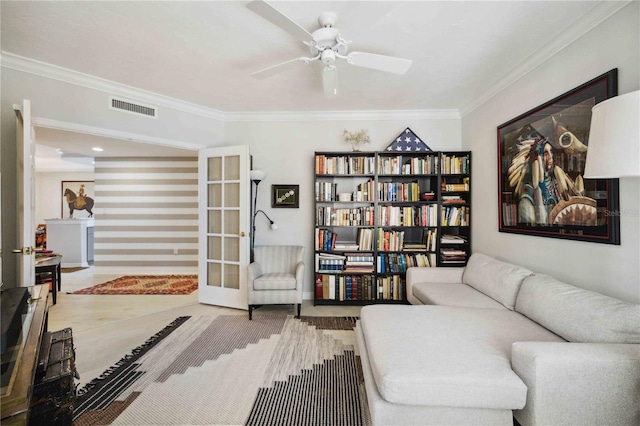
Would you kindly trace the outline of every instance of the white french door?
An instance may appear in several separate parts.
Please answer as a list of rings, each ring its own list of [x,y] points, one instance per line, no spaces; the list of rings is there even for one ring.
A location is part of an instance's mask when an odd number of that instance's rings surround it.
[[[35,241],[35,167],[34,163],[35,151],[35,134],[32,124],[30,100],[23,100],[23,105],[13,105],[16,113],[18,177],[17,220],[18,246],[12,250],[17,261],[17,282],[22,286],[32,286],[35,281],[35,254],[33,245]]]
[[[234,146],[230,147],[201,149],[199,155],[199,302],[247,310],[247,269],[249,261],[250,243],[249,233],[250,223],[250,195],[249,164],[250,158],[248,146]]]

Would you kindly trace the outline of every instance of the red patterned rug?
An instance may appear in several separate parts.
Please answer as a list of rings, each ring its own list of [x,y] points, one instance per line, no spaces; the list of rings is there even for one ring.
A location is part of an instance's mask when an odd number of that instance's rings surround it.
[[[69,293],[67,294],[94,294],[117,295],[131,294],[138,295],[163,294],[182,295],[190,294],[198,289],[198,275],[142,275],[140,276],[123,276],[113,280],[84,289]]]

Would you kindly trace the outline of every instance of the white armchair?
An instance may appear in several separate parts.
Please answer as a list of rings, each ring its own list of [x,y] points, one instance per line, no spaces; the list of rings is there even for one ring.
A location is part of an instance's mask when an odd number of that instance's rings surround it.
[[[254,260],[248,267],[248,305],[249,319],[252,320],[252,310],[259,305],[272,304],[297,304],[297,317],[300,317],[304,268],[304,246],[281,246],[259,246],[254,248]]]

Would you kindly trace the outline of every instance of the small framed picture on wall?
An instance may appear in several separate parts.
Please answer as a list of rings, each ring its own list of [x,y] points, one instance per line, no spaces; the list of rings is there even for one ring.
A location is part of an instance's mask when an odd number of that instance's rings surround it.
[[[94,199],[94,181],[62,181],[62,195],[61,218],[88,218],[93,217]]]
[[[272,185],[272,208],[299,208],[299,185]]]

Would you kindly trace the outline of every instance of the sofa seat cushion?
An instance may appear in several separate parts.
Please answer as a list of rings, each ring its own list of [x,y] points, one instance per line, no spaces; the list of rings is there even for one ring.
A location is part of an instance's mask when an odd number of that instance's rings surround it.
[[[524,280],[516,304],[516,310],[569,341],[585,343],[640,343],[640,305],[628,303],[591,291],[579,288],[542,274],[534,274]]]
[[[253,281],[254,290],[289,290],[296,289],[296,279],[295,275],[286,273],[269,273],[261,275]]]
[[[412,285],[413,294],[419,301],[426,305],[438,305],[481,308],[506,309],[503,305],[482,293],[465,284],[441,283],[417,283]]]
[[[514,310],[517,295],[524,278],[532,274],[532,271],[506,262],[500,261],[486,255],[479,253],[475,253],[470,257],[465,269],[462,282],[467,284],[490,297],[499,302],[510,310]]]
[[[361,308],[361,323],[371,368],[378,391],[386,401],[399,404],[502,409],[520,409],[525,405],[527,388],[517,375],[512,371],[510,361],[512,343],[518,341],[563,341],[563,339],[517,313],[509,310],[439,306],[432,305],[420,306],[371,305]]]

